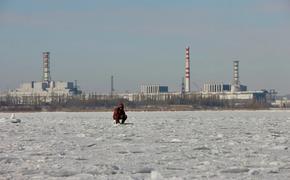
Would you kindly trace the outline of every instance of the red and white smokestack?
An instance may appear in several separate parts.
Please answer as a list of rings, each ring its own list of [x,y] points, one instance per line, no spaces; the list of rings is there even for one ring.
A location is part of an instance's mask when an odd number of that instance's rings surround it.
[[[185,92],[190,92],[190,49],[188,46],[186,49],[186,54],[185,61],[186,59],[185,70]]]
[[[50,53],[48,52],[43,52],[43,80],[44,82],[48,82],[51,81],[50,72]]]

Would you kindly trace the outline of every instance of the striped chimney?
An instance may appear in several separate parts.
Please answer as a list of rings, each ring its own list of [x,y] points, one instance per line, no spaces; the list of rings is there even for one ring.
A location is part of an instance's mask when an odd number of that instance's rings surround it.
[[[239,61],[233,61],[233,80],[232,87],[231,91],[233,92],[237,92],[240,91],[240,87],[239,72]]]
[[[48,52],[43,52],[43,80],[44,82],[48,82],[51,81],[50,72],[50,53]]]
[[[186,60],[185,67],[185,92],[190,92],[190,48],[189,45],[186,49],[186,53],[185,60]]]

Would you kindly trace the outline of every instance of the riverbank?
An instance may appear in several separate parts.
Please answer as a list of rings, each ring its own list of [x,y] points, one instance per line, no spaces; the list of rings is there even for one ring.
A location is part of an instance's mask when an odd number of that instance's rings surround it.
[[[133,107],[131,106],[127,106],[125,107],[126,111],[138,112],[141,111],[194,111],[215,110],[220,111],[225,110],[268,110],[272,108],[266,107],[230,107],[232,108],[226,107],[228,108],[222,107],[197,107],[190,105],[148,105],[146,106],[137,106]],[[6,112],[10,113],[17,112],[110,112],[115,108],[113,107],[103,107],[105,106],[97,107],[63,107],[41,106],[4,106],[0,107],[0,112]]]

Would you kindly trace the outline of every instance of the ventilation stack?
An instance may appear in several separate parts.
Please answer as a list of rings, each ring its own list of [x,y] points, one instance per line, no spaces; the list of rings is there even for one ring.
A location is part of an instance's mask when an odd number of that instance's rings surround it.
[[[51,81],[50,70],[50,53],[48,52],[43,52],[43,82],[49,82]]]
[[[233,64],[233,76],[232,89],[231,87],[232,92],[236,92],[240,91],[240,87],[239,72],[239,61],[234,61]]]
[[[190,49],[188,46],[186,49],[186,54],[185,61],[186,59],[185,68],[185,91],[186,93],[190,92]]]

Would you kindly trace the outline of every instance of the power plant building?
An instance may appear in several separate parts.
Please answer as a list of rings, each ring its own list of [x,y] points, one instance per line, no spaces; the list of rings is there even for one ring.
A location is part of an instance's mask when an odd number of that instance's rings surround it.
[[[78,93],[76,87],[75,87],[73,82],[57,81],[50,81],[49,83],[45,82],[37,82],[33,81],[29,83],[25,83],[21,84],[20,88],[13,90],[9,92],[9,95],[18,96],[38,95],[38,96],[57,95],[73,95]]]
[[[230,92],[232,91],[232,87],[234,87],[230,84],[216,83],[208,83],[204,84],[203,88],[203,92],[210,93],[215,93]],[[247,91],[247,86],[243,85],[239,85],[239,90],[242,91]]]
[[[17,97],[38,96],[44,97],[61,96],[70,96],[74,95],[81,94],[81,92],[73,82],[63,81],[55,81],[51,80],[50,69],[50,53],[48,52],[44,52],[43,55],[43,68],[42,81],[33,81],[28,83],[24,83],[20,85],[20,88],[8,92],[8,95]],[[51,98],[46,98],[47,102]]]
[[[208,84],[204,84],[203,91],[204,92],[208,92],[206,93],[213,92],[227,92],[231,91],[231,85],[227,84],[219,83],[206,83]]]
[[[141,93],[146,94],[151,94],[164,93],[168,93],[168,86],[152,85],[141,85]]]
[[[204,84],[202,94],[203,97],[219,96],[219,99],[232,100],[259,100],[266,99],[266,95],[265,91],[249,91],[247,90],[247,86],[243,85],[241,85],[239,77],[239,61],[233,61],[233,79],[232,84],[216,83],[208,83]]]

